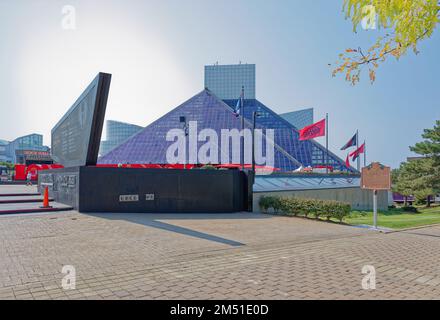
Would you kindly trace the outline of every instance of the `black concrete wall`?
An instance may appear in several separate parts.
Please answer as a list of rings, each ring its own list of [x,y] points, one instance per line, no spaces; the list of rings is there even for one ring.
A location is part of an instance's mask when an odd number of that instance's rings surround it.
[[[233,170],[178,170],[84,167],[45,171],[40,174],[39,181],[39,186],[44,187],[44,183],[53,183],[50,193],[56,201],[71,205],[82,212],[134,212],[157,213],[209,213],[246,211],[248,207],[248,180],[245,173]],[[77,180],[74,185],[75,176]]]

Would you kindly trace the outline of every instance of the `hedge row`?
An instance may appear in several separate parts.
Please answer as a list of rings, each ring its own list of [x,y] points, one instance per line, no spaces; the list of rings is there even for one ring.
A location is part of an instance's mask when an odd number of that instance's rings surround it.
[[[339,220],[341,223],[345,216],[349,215],[351,211],[351,207],[349,204],[337,201],[331,200],[308,199],[289,197],[267,196],[262,196],[259,202],[260,208],[265,212],[272,208],[276,214],[280,212],[289,215],[297,216],[300,215],[307,217],[312,216],[316,218],[323,217],[329,220],[332,218]]]

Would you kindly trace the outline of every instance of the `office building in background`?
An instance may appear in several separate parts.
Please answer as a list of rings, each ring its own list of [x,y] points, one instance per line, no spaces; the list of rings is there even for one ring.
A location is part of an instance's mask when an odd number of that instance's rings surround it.
[[[9,143],[9,142],[4,140],[0,140],[0,162],[7,162],[8,159],[6,153],[6,148]]]
[[[0,147],[0,158],[2,152],[3,146],[5,150],[4,154],[7,162],[18,164],[27,164],[25,163],[31,161],[34,163],[51,163],[50,151],[49,147],[43,145],[43,136],[40,134],[32,134],[20,137],[9,143]]]
[[[214,94],[220,99],[223,100],[237,99],[241,93],[242,87],[244,87],[245,93],[245,99],[256,99],[256,64],[220,65],[216,64],[209,66],[205,66],[205,88],[209,89]]]
[[[106,123],[106,140],[102,141],[101,142],[99,154],[104,155],[113,149],[118,146],[132,136],[139,132],[143,127],[127,123],[112,120],[108,120]]]
[[[296,128],[299,130],[314,123],[314,109],[312,108],[306,108],[308,109],[304,109],[296,111],[280,114],[280,116],[286,120]]]

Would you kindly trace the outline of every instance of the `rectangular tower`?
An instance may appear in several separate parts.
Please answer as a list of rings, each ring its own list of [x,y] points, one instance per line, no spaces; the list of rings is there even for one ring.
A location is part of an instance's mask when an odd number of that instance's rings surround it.
[[[242,86],[245,90],[245,99],[256,99],[256,68],[255,64],[222,65],[216,65],[205,66],[205,86],[219,98],[225,100],[237,99],[240,97]]]
[[[313,124],[314,120],[314,109],[312,108],[307,108],[309,109],[305,109],[286,113],[280,114],[280,116],[292,124],[293,126],[299,130],[303,128],[312,124]]]

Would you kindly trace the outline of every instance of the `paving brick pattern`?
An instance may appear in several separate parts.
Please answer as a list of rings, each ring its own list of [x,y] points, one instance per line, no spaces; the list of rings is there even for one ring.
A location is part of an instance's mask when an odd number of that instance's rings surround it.
[[[18,185],[4,185],[0,184],[0,196],[4,195],[5,194],[18,194],[16,193],[23,194],[31,194],[38,193],[37,187],[36,187],[34,182],[34,186]]]
[[[227,215],[164,215],[110,214],[88,215],[71,211],[66,213],[4,216],[0,216],[0,299],[436,299],[440,298],[440,226],[386,234],[350,227],[302,219],[249,214]],[[63,290],[60,284],[64,275],[61,271],[64,265],[73,265],[76,269],[76,290]],[[361,271],[364,265],[373,265],[376,270],[376,290],[364,290],[360,284],[364,276]]]

